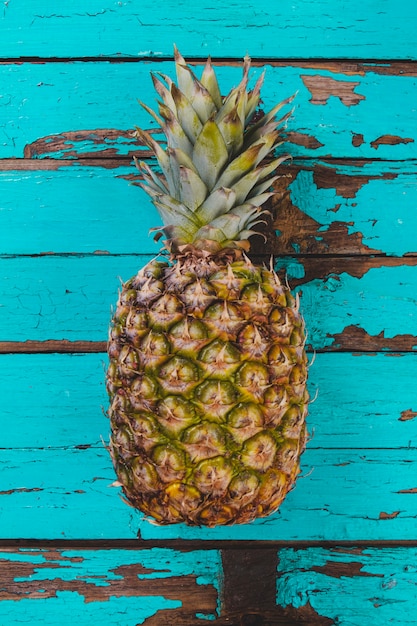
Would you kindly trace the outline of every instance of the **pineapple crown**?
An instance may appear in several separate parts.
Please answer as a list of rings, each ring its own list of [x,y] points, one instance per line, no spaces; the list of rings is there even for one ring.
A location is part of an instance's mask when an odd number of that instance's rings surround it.
[[[263,220],[262,216],[268,212],[260,207],[274,194],[268,191],[276,178],[274,171],[289,155],[266,159],[282,141],[278,128],[291,116],[291,111],[279,120],[274,119],[280,109],[292,101],[293,96],[279,103],[268,113],[254,121],[265,72],[258,79],[252,90],[248,90],[250,59],[247,55],[244,60],[242,81],[226,96],[222,98],[215,73],[209,56],[199,81],[178,50],[174,46],[177,85],[167,76],[159,73],[152,76],[154,86],[159,97],[158,114],[141,102],[142,107],[153,117],[164,133],[166,140],[158,142],[147,132],[137,127],[136,135],[157,159],[161,172],[157,173],[143,161],[136,163],[145,181],[138,184],[151,196],[163,223],[155,238],[166,237],[165,245],[173,255],[188,253],[210,255],[229,249],[249,250],[248,238],[257,232],[253,228]]]

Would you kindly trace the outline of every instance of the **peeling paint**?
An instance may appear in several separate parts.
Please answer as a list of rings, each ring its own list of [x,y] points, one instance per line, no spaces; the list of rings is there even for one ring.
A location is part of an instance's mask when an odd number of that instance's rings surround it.
[[[329,339],[334,339],[331,345],[332,349],[349,350],[386,351],[392,350],[413,351],[417,350],[417,336],[409,334],[397,335],[390,337],[385,337],[385,330],[381,330],[377,335],[371,335],[362,328],[355,325],[348,325],[339,333],[332,335],[328,335]],[[407,417],[407,412],[403,412],[400,420],[412,419],[412,417]],[[416,412],[413,417],[417,416]]]
[[[74,605],[75,616],[82,610],[77,601],[82,598],[82,605],[94,624],[99,617],[102,609],[107,603],[108,617],[106,624],[122,624],[115,621],[118,611],[114,605],[124,606],[126,625],[142,623],[152,615],[160,614],[169,609],[181,608],[182,614],[206,620],[214,620],[218,614],[221,573],[221,560],[218,551],[211,550],[180,552],[171,549],[154,548],[141,550],[58,550],[54,552],[38,549],[0,552],[0,566],[2,582],[2,601],[0,605],[0,619],[9,613],[11,604],[15,605],[14,615],[25,614],[27,606],[34,614],[45,611],[46,618],[42,623],[53,624],[52,617],[63,606],[55,600],[65,596],[67,607]],[[136,614],[135,621],[130,621],[134,610]],[[170,615],[176,620],[175,611]],[[55,623],[65,623],[58,619]]]
[[[408,421],[414,419],[416,416],[417,418],[417,413],[415,410],[414,412],[411,408],[406,410],[401,413],[401,418],[400,416],[399,421]]]
[[[24,157],[29,159],[38,158],[56,158],[60,159],[102,157],[109,158],[121,155],[131,157],[135,154],[139,158],[144,158],[147,154],[134,136],[134,130],[104,129],[83,130],[75,131],[65,131],[61,133],[42,137],[24,147]]]
[[[293,131],[289,131],[285,133],[285,138],[288,143],[305,147],[311,150],[317,150],[325,145],[312,135],[304,133]]]
[[[363,100],[365,100],[365,96],[354,92],[355,88],[359,86],[360,82],[349,81],[336,79],[327,76],[315,75],[301,75],[301,79],[310,92],[311,96],[310,102],[315,105],[325,105],[331,96],[336,97],[347,107],[357,105]]]
[[[365,143],[364,136],[363,134],[359,133],[353,133],[352,138],[352,145],[355,147],[359,147]]]
[[[302,620],[304,611],[312,609],[319,618],[314,617],[306,623],[320,625],[330,623],[345,626],[368,624],[372,626],[378,626],[392,622],[398,624],[414,624],[414,608],[417,589],[416,568],[408,567],[416,562],[416,550],[403,548],[366,548],[361,551],[359,559],[349,548],[332,549],[316,548],[310,548],[302,550],[284,549],[279,552],[279,560],[277,586],[277,604],[285,607],[293,617]]]
[[[382,145],[395,145],[413,143],[415,140],[412,138],[405,138],[388,134],[379,137],[370,143],[372,148],[377,149]]]
[[[379,519],[384,520],[388,520],[395,519],[400,513],[400,511],[395,511],[391,513],[389,513],[382,511],[379,515]]]

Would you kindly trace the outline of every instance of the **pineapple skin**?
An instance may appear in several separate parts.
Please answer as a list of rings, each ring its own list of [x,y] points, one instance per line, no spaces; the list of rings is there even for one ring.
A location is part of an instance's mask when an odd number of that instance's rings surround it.
[[[299,471],[299,460],[306,443],[306,419],[308,401],[304,322],[299,310],[299,304],[273,270],[253,265],[244,254],[234,251],[230,258],[188,255],[171,263],[153,260],[123,286],[111,324],[108,349],[110,361],[107,373],[107,387],[110,399],[109,416],[111,425],[110,452],[119,481],[129,503],[162,524],[184,523],[196,526],[213,526],[248,522],[275,512],[294,484]]]

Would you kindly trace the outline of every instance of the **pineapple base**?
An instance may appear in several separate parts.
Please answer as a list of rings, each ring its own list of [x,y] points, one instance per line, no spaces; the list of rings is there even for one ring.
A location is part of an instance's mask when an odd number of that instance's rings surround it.
[[[123,286],[111,325],[108,348],[110,361],[107,374],[107,387],[110,399],[109,415],[111,426],[110,450],[117,475],[129,503],[162,524],[185,523],[196,526],[212,526],[248,522],[276,511],[295,481],[299,471],[299,459],[307,441],[305,421],[308,403],[304,323],[298,303],[272,270],[255,266],[245,257],[236,260],[192,259],[188,256],[170,264],[154,260]]]

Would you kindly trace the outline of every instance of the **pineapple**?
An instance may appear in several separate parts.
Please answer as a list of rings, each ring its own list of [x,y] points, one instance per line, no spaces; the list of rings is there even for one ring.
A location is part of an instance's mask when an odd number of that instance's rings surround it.
[[[272,153],[281,140],[278,128],[289,116],[276,121],[276,114],[291,98],[279,103],[267,115],[257,113],[263,74],[250,91],[248,87],[250,59],[245,57],[241,83],[223,98],[209,57],[199,80],[175,48],[177,84],[164,74],[152,76],[159,99],[158,114],[144,105],[166,135],[163,143],[139,128],[136,135],[156,158],[160,169],[158,173],[143,162],[137,164],[144,179],[140,185],[151,197],[164,223],[155,237],[165,236],[165,255],[151,261],[123,286],[111,324],[108,348],[110,361],[107,374],[111,428],[110,450],[118,478],[128,502],[161,524],[218,525],[248,522],[275,512],[293,485],[299,471],[299,458],[306,441],[305,420],[308,402],[304,324],[297,301],[271,268],[254,265],[247,256],[250,237],[266,212],[262,205],[270,198],[276,169],[286,157],[275,158]]]

